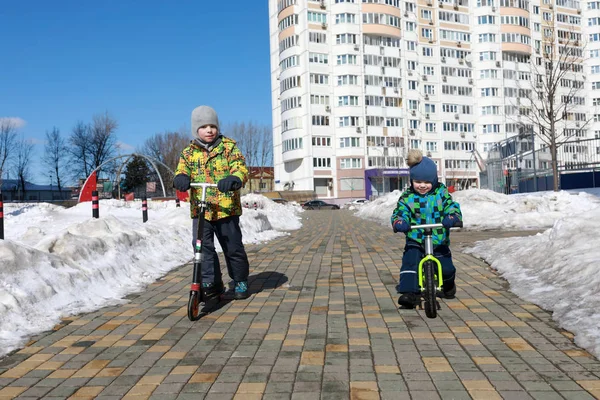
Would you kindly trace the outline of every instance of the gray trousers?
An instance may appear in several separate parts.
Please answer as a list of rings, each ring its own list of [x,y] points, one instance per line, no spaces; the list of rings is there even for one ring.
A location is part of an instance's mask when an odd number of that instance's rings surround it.
[[[230,278],[237,282],[248,280],[249,270],[249,262],[242,241],[242,234],[239,223],[239,216],[232,216],[214,221],[204,220],[202,247],[203,262],[201,266],[202,280],[203,283],[222,283],[222,275],[218,256],[215,249],[214,238],[216,236],[222,248],[227,267],[228,273]],[[198,224],[198,219],[194,218],[192,226],[193,234],[193,240],[192,245],[195,246]]]

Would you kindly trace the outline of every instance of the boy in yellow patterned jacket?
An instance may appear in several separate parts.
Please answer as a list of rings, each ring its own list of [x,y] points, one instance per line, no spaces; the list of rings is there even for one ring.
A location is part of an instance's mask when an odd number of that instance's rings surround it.
[[[202,267],[202,290],[205,299],[209,300],[217,297],[224,292],[224,287],[218,258],[214,244],[215,234],[223,250],[229,276],[235,281],[233,299],[244,299],[248,297],[248,287],[249,263],[242,241],[242,234],[239,224],[239,218],[242,213],[242,209],[239,191],[248,178],[248,172],[244,157],[237,146],[235,141],[220,135],[218,116],[213,108],[206,106],[201,106],[194,109],[191,116],[192,135],[194,139],[182,152],[175,174],[174,187],[180,191],[189,191],[191,182],[201,182],[216,183],[218,190],[208,187],[206,199],[207,203],[202,244],[203,262]],[[191,188],[190,204],[194,245],[196,241],[199,202],[202,190]]]

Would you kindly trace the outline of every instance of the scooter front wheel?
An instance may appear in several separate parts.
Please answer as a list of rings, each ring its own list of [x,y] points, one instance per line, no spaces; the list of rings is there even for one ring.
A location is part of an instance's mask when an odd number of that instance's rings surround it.
[[[200,317],[200,295],[199,291],[191,290],[190,295],[188,303],[188,319],[191,321],[197,321]]]

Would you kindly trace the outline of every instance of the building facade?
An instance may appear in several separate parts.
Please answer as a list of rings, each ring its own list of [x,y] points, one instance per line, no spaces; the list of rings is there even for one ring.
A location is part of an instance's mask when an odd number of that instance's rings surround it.
[[[563,62],[566,72],[558,80],[561,103],[569,103],[561,129],[577,139],[600,134],[600,1],[551,0],[269,0],[275,189],[314,190],[319,198],[373,197],[409,185],[405,155],[410,148],[419,148],[437,163],[439,176],[446,184],[466,188],[480,186],[476,153],[485,154],[499,141],[537,129],[531,103],[544,101],[544,73],[548,59],[566,52],[575,57]],[[536,161],[542,170],[549,159],[542,157]]]

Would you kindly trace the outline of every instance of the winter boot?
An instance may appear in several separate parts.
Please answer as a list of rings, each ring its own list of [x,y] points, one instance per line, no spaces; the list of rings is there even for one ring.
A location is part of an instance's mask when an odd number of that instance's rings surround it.
[[[420,300],[416,293],[405,293],[400,296],[398,300],[398,304],[399,304],[401,309],[413,309],[419,304]]]
[[[234,293],[233,297],[235,300],[239,300],[246,299],[249,297],[248,286],[248,282],[246,281],[241,281],[239,282],[235,282]]]
[[[207,282],[202,282],[202,290],[203,298],[205,303],[219,298],[220,295],[224,293],[224,286],[222,282],[217,283]]]
[[[437,297],[447,299],[453,299],[455,298],[456,290],[456,285],[451,285],[453,286],[447,289],[443,285],[442,290],[442,292],[437,292]]]

